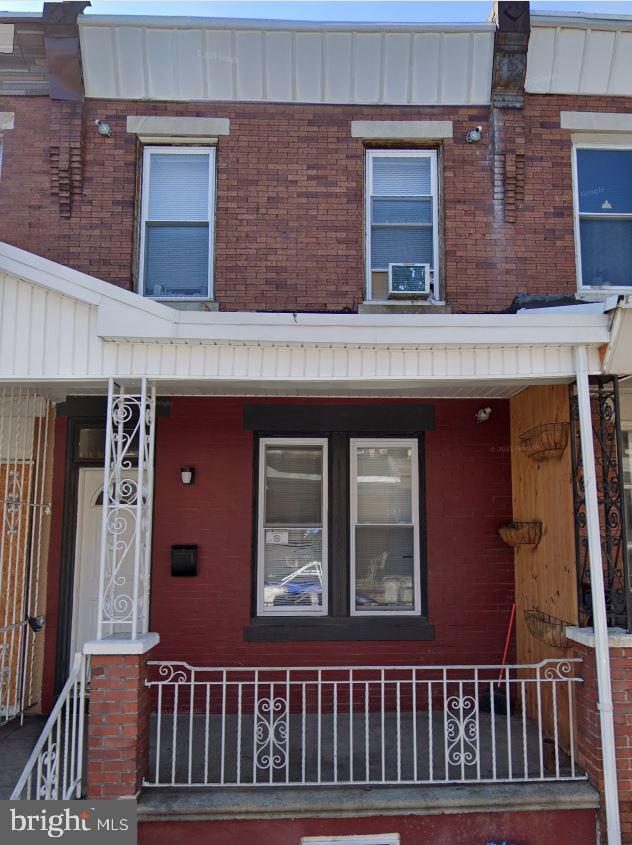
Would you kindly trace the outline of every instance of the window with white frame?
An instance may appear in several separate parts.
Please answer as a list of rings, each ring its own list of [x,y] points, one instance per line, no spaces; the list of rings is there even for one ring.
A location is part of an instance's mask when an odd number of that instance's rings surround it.
[[[140,288],[142,294],[150,298],[180,300],[204,300],[212,297],[212,278],[214,227],[215,181],[215,148],[193,147],[145,147],[143,154],[143,171],[141,205]]]
[[[577,144],[575,150],[575,224],[578,271],[580,286],[586,288],[632,288],[632,150],[619,147],[605,147],[585,146]]]
[[[351,474],[351,615],[383,613],[411,614],[419,611],[419,547],[418,464],[417,441],[413,439],[350,439]]]
[[[287,440],[273,438],[260,440],[259,487],[258,610],[261,615],[323,614],[327,612],[327,441],[323,439],[299,439]]]
[[[342,433],[325,437],[260,437],[258,441],[257,566],[257,616],[333,616],[340,617],[421,615],[423,610],[420,529],[420,480],[419,437],[391,438],[356,438]],[[340,603],[340,596],[346,596],[344,607]],[[330,475],[328,465],[335,467]]]
[[[437,152],[433,150],[368,150],[366,161],[366,239],[367,299],[386,300],[392,292],[389,286],[389,265],[428,265],[430,273],[429,284],[434,296],[438,299],[438,284],[439,274],[437,170]]]

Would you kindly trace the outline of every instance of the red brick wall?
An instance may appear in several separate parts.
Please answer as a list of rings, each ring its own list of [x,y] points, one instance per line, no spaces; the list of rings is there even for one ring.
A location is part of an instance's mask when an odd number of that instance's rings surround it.
[[[87,794],[88,798],[105,799],[136,796],[146,772],[149,758],[149,728],[150,694],[145,684],[147,655],[121,655],[92,656],[90,679],[90,699],[88,716],[86,768],[87,772]]]
[[[632,649],[610,648],[610,656],[617,764],[617,771],[622,839],[623,845],[632,845],[632,689],[630,683],[632,675]],[[602,792],[600,817],[602,834],[602,842],[606,842],[605,808],[603,794],[603,770],[601,744],[600,719],[597,704],[599,699],[594,649],[574,644],[576,655],[582,658],[581,675],[584,681],[576,689],[577,735],[579,761],[592,782]]]
[[[16,129],[5,133],[3,169],[0,185],[0,239],[125,287],[132,287],[137,150],[135,138],[125,132],[127,114],[190,115],[230,117],[232,134],[219,140],[216,251],[216,295],[223,309],[303,310],[354,309],[363,297],[363,195],[364,161],[362,141],[349,137],[351,119],[453,119],[454,139],[444,144],[443,177],[445,276],[447,298],[455,311],[494,311],[506,308],[517,293],[573,293],[575,284],[570,147],[570,132],[559,128],[559,110],[630,111],[629,99],[527,95],[524,112],[506,113],[497,133],[510,152],[518,142],[526,157],[524,201],[516,200],[516,223],[504,223],[502,204],[493,200],[494,166],[489,108],[298,106],[271,104],[191,104],[87,101],[83,114],[83,194],[73,197],[71,219],[61,218],[58,198],[50,195],[49,145],[59,142],[61,117],[47,98],[0,98],[0,109],[16,112]],[[99,137],[93,124],[96,117],[108,120],[115,134],[111,140]],[[483,140],[474,146],[465,144],[466,131],[477,123],[483,124]]]
[[[498,537],[497,526],[511,515],[510,456],[508,446],[508,402],[489,402],[494,411],[488,424],[478,426],[473,419],[481,401],[436,401],[436,430],[427,434],[427,518],[430,620],[437,628],[434,642],[246,643],[243,639],[243,627],[249,623],[252,567],[251,537],[253,453],[252,434],[242,429],[243,399],[179,398],[173,400],[172,417],[158,419],[153,559],[151,630],[160,633],[161,643],[152,653],[153,659],[184,659],[199,665],[307,664],[389,663],[497,663],[501,659],[513,596],[513,553]],[[198,577],[173,579],[170,574],[170,546],[177,543],[198,543]],[[180,466],[192,464],[196,469],[195,485],[188,487],[180,483]]]
[[[193,845],[204,843],[220,843],[224,845],[249,845],[259,842],[275,845],[299,845],[302,836],[325,836],[400,833],[401,845],[490,845],[490,843],[512,845],[544,845],[549,842],[565,845],[595,845],[595,814],[592,810],[557,811],[427,816],[391,816],[382,818],[338,819],[313,819],[150,823],[141,823],[139,827],[139,842],[143,845]]]

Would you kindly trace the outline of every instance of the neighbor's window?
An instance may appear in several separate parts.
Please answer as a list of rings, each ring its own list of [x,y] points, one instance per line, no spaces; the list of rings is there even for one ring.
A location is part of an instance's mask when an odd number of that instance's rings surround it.
[[[576,229],[581,285],[588,288],[611,287],[632,287],[632,150],[578,147],[575,151],[576,159]]]
[[[261,439],[260,444],[258,575],[258,612],[265,615],[324,614],[327,610],[327,441],[322,439],[283,440],[279,439]]]
[[[212,259],[213,239],[215,150],[211,148],[192,148],[147,147],[144,151],[142,197],[140,280],[142,293],[146,296],[159,299],[209,299],[212,294]]]
[[[387,612],[409,614],[419,611],[419,518],[417,469],[418,465],[417,440],[379,440],[350,439],[351,463],[351,610],[352,616]]]
[[[367,152],[366,236],[367,298],[377,300],[387,299],[394,291],[389,289],[389,265],[429,265],[431,288],[436,298],[438,273],[437,186],[437,153],[433,150],[372,150]],[[398,292],[405,294],[405,287]]]

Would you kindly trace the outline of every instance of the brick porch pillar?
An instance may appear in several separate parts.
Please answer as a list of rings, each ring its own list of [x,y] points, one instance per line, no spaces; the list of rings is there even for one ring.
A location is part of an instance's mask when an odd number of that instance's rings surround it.
[[[622,841],[623,845],[632,845],[632,636],[621,629],[611,629],[609,636],[618,784]],[[573,628],[570,633],[576,655],[583,660],[581,672],[583,682],[576,690],[577,744],[579,763],[588,775],[590,782],[599,790],[601,798],[600,823],[601,836],[600,843],[607,843],[603,791],[603,763],[601,746],[599,713],[597,708],[598,696],[593,630]]]
[[[138,794],[149,762],[149,722],[151,706],[150,691],[146,684],[148,651],[158,642],[158,634],[148,634],[134,641],[97,640],[86,644],[85,651],[91,655],[90,698],[87,725],[87,747],[85,768],[87,772],[87,794],[89,798],[102,799],[133,798]]]

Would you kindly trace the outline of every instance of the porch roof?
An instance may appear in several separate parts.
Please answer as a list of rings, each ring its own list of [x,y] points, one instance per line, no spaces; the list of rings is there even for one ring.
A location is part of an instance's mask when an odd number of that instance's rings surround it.
[[[0,381],[27,381],[67,392],[102,391],[105,378],[115,377],[128,383],[144,376],[159,381],[161,393],[321,393],[346,395],[367,391],[427,395],[510,396],[529,383],[570,380],[574,377],[573,346],[588,346],[590,373],[601,373],[600,347],[609,343],[611,319],[608,314],[535,310],[516,314],[401,315],[192,312],[178,310],[9,245],[0,242],[0,277],[3,283],[0,304]]]

